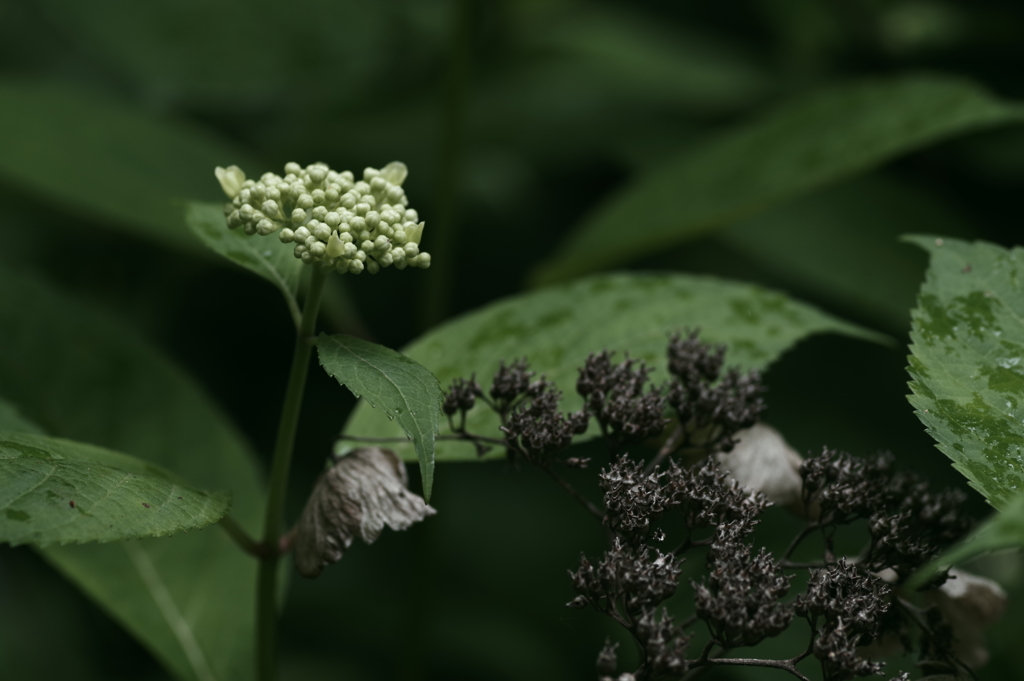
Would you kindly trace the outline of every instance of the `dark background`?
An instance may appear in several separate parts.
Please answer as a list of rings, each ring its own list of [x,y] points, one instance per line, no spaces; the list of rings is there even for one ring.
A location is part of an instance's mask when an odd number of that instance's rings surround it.
[[[440,320],[525,289],[528,274],[603,197],[687,146],[802,92],[859,76],[935,71],[972,77],[1006,99],[1024,99],[1024,5],[1018,2],[753,0],[724,3],[421,0],[256,2],[27,0],[0,5],[0,79],[69,84],[93,97],[206,134],[252,161],[250,177],[293,160],[356,170],[401,158],[411,169],[405,190],[427,224],[423,245],[435,255],[433,269],[354,279],[335,293],[323,322],[397,349]],[[434,497],[439,516],[404,534],[386,533],[371,550],[359,545],[314,583],[295,578],[283,624],[285,679],[589,679],[607,628],[595,614],[563,608],[573,595],[565,572],[583,551],[599,551],[602,533],[566,496],[534,471],[489,463],[438,466]],[[772,243],[785,258],[764,258],[748,238],[756,223],[735,225],[631,266],[716,274],[771,286],[898,339],[891,349],[836,337],[813,337],[788,354],[767,373],[770,421],[803,453],[834,445],[862,455],[891,449],[900,461],[946,484],[966,485],[931,442],[906,401],[905,347],[911,307],[926,264],[924,255],[896,241],[905,232],[951,233],[1010,245],[1019,241],[1020,186],[1024,177],[1024,131],[1007,128],[962,137],[901,158],[866,176],[821,191],[813,200],[842,203],[867,187],[886,197],[866,211],[862,226],[838,240],[807,239],[815,224],[779,230]],[[167,247],[8,174],[0,174],[0,260],[38,271],[129,319],[203,382],[265,456],[270,451],[293,332],[275,289],[193,247]],[[159,679],[164,673],[145,651],[26,548],[0,550],[0,679]],[[293,480],[293,516],[354,401],[325,375],[312,373]],[[1016,604],[993,637],[994,660],[981,678],[1017,678],[1024,667],[1024,652],[1015,643],[1024,609]],[[840,291],[822,284],[804,264],[837,257],[837,248],[852,287]],[[977,565],[1020,594],[1021,568],[1013,555]],[[768,517],[759,535],[770,546],[783,540],[792,523],[780,512]],[[209,168],[181,199],[219,200],[220,191]],[[781,672],[722,670],[716,678],[778,678]],[[868,282],[884,288],[881,297],[856,295]],[[255,361],[274,368],[254,377],[245,369]],[[975,494],[969,509],[982,517],[987,508]],[[772,212],[753,218],[772,225]]]

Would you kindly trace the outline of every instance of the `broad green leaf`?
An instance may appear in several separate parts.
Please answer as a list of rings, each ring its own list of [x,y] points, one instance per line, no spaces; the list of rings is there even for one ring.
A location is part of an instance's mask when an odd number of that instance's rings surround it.
[[[380,73],[383,65],[391,66],[389,44],[394,8],[350,0],[297,0],[289,4],[227,0],[223,2],[181,2],[177,0],[151,0],[138,4],[126,4],[113,0],[94,0],[86,6],[76,0],[41,0],[46,25],[75,38],[75,43],[88,48],[90,62],[130,84],[130,88],[173,108],[199,109],[223,114],[257,107],[264,114],[275,105],[293,112],[287,99],[279,95],[290,87],[303,87],[306,102],[316,104],[353,95],[348,91]],[[320,88],[311,85],[333,77],[346,84],[345,88]],[[357,27],[346,40],[336,40],[339,25]]]
[[[912,579],[910,587],[924,583],[940,571],[984,554],[1004,549],[1018,548],[1024,546],[1024,494],[1020,494],[1008,501],[1003,509],[994,513],[965,539],[921,569]]]
[[[272,283],[282,292],[294,321],[298,325],[302,317],[296,299],[303,262],[293,256],[294,246],[283,243],[275,236],[264,237],[257,235],[250,236],[239,230],[228,230],[223,212],[223,204],[191,203],[186,207],[186,222],[194,234],[212,250]]]
[[[788,284],[793,285],[860,314],[901,334],[906,328],[926,264],[926,256],[898,240],[910,225],[921,224],[944,234],[965,235],[969,230],[952,209],[938,197],[885,177],[865,177],[822,190],[722,230],[715,237]]]
[[[37,434],[43,434],[42,429],[21,414],[20,410],[14,405],[0,396],[0,431],[7,431]]]
[[[251,451],[223,414],[194,381],[124,323],[45,286],[38,280],[0,268],[0,392],[48,434],[115,449],[166,469],[202,488],[231,490],[233,499],[232,516],[252,534],[257,534],[262,514],[262,487]],[[121,543],[47,547],[41,554],[138,638],[177,678],[189,680],[247,681],[253,677],[254,599],[257,565],[217,528],[206,531]]]
[[[1019,271],[1024,259],[1024,250],[1018,247],[1011,250],[990,243],[921,236],[906,238],[931,253],[931,261],[912,319],[909,371],[912,377],[910,402],[939,448],[995,508],[1003,508],[1011,498],[1024,491],[1024,322],[1024,288]]]
[[[60,83],[0,81],[0,179],[28,190],[77,213],[88,215],[123,231],[181,249],[197,251],[195,241],[182,223],[180,202],[187,199],[218,199],[223,195],[213,174],[215,166],[237,164],[248,168],[245,156],[208,132],[171,121],[145,115],[126,106]]]
[[[196,490],[180,482],[160,468],[124,454],[78,442],[15,432],[0,432],[0,541],[16,545],[28,543],[38,545],[112,541],[155,536],[159,537],[204,527],[220,520],[230,507],[230,494]]]
[[[545,70],[554,67],[555,74],[564,75],[559,62],[567,58],[576,63],[576,78],[590,76],[594,85],[603,84],[603,91],[631,98],[635,107],[637,100],[657,100],[699,110],[728,108],[748,103],[763,94],[769,81],[766,72],[755,60],[725,41],[700,32],[691,32],[678,25],[668,26],[626,6],[616,8],[584,5],[547,20],[539,26],[531,26],[525,37],[542,54],[554,53],[562,59],[544,61]],[[563,88],[574,83],[562,79]]]
[[[432,485],[434,461],[434,439],[439,427],[440,405],[443,395],[437,380],[427,369],[403,354],[380,345],[345,335],[328,336],[321,334],[317,344],[319,360],[326,372],[347,388],[358,398],[363,398],[364,404],[395,421],[397,425],[412,442],[420,466],[425,499],[429,501]]]
[[[500,361],[527,356],[534,371],[546,374],[564,393],[563,409],[577,410],[583,402],[575,392],[577,369],[591,352],[607,349],[642,359],[655,367],[654,382],[665,379],[666,349],[670,334],[700,327],[703,340],[728,344],[727,363],[746,369],[766,367],[799,340],[814,333],[835,332],[866,339],[880,340],[879,336],[779,294],[756,286],[706,277],[666,274],[609,274],[501,300],[439,326],[403,349],[403,353],[431,371],[446,389],[454,378],[476,375],[486,389]],[[401,437],[400,429],[367,405],[358,405],[344,430],[348,436]],[[471,411],[466,428],[481,435],[500,436],[497,418],[481,406]],[[475,448],[464,442],[438,441],[437,460],[476,460]],[[394,448],[406,459],[413,458],[411,448],[401,443]]]
[[[898,156],[972,130],[1024,120],[1024,106],[1001,102],[970,81],[940,76],[913,76],[865,81],[838,86],[798,98],[748,124],[724,132],[699,147],[686,150],[611,197],[567,236],[556,254],[534,273],[536,283],[556,281],[627,262],[754,214],[784,200],[845,177],[867,170]]]

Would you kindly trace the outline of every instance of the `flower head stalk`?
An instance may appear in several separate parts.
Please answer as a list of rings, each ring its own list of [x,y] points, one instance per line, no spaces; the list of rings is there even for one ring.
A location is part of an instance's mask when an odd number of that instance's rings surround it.
[[[424,224],[410,207],[402,185],[408,173],[406,166],[397,160],[380,169],[367,167],[358,182],[351,171],[336,172],[323,163],[314,163],[304,168],[293,162],[285,165],[283,177],[267,172],[257,181],[246,179],[244,172],[236,166],[215,169],[215,174],[230,202],[224,205],[228,228],[265,236],[277,233],[282,243],[295,243],[294,254],[306,264],[321,264],[342,273],[358,274],[364,271],[374,274],[387,266],[428,268],[431,261],[430,254],[419,250]]]

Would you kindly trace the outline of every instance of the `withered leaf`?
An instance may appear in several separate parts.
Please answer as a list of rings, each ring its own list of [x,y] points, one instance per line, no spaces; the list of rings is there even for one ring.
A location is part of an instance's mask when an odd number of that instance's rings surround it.
[[[293,544],[296,567],[301,575],[311,578],[318,576],[324,567],[341,559],[345,551],[357,536],[369,544],[377,539],[385,525],[394,530],[403,530],[437,511],[407,489],[408,479],[403,462],[391,450],[374,447],[358,448],[342,457],[318,479],[295,530]]]

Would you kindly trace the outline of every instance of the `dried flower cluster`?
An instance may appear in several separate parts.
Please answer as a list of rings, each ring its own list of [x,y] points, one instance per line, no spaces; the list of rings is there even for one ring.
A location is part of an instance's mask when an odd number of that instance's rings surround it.
[[[894,472],[892,455],[882,455],[869,459],[859,459],[846,453],[825,449],[821,455],[805,461],[801,470],[805,505],[817,516],[819,526],[826,528],[866,518],[872,540],[861,564],[871,571],[893,570],[902,581],[945,547],[964,535],[972,523],[960,510],[967,497],[960,490],[931,491],[927,482],[911,472]],[[831,552],[834,546],[826,535],[826,548]]]
[[[740,664],[778,669],[807,681],[802,665],[818,663],[824,681],[837,681],[879,674],[884,665],[872,656],[892,639],[909,649],[912,631],[919,631],[919,665],[924,673],[962,674],[967,667],[956,651],[980,660],[978,639],[958,632],[942,616],[965,606],[946,594],[950,583],[931,585],[936,601],[947,605],[915,606],[900,590],[909,575],[968,529],[960,491],[934,492],[918,476],[894,471],[892,456],[861,459],[831,450],[803,461],[773,430],[756,421],[765,408],[760,375],[724,368],[725,348],[707,345],[693,333],[671,338],[668,348],[669,381],[660,387],[651,383],[652,368],[630,357],[616,364],[608,351],[592,354],[580,369],[576,388],[585,403],[581,411],[567,414],[558,411],[560,393],[552,383],[532,373],[524,359],[501,365],[486,392],[474,378],[455,380],[443,404],[455,438],[475,442],[480,453],[500,444],[512,459],[541,467],[603,524],[609,547],[598,560],[582,555],[578,567],[569,573],[576,596],[568,606],[593,609],[617,621],[634,641],[639,658],[633,671],[620,670],[619,643],[608,640],[598,655],[596,667],[600,681],[678,680],[703,667]],[[563,455],[593,417],[613,456],[596,476],[602,503],[593,502],[557,474],[556,464],[584,467],[588,460]],[[754,528],[773,501],[787,505],[805,520],[805,525],[780,558],[752,542]],[[782,660],[734,657],[735,650],[755,646],[787,629],[799,617],[808,623],[813,633],[807,647]],[[871,538],[858,557],[836,556],[835,535],[854,522],[866,522]],[[499,414],[503,438],[490,437],[466,431],[466,412],[482,405]],[[985,593],[982,622],[998,615],[1000,595],[973,582],[962,582],[959,593]],[[707,572],[686,586],[679,583],[684,561],[703,554]],[[672,616],[666,602],[682,590],[692,594],[692,613],[681,620]],[[797,563],[793,557],[814,534],[820,536],[823,556]],[[789,596],[795,574],[808,575],[805,592]],[[659,448],[647,458],[635,455],[652,442]],[[900,673],[892,681],[908,681],[909,675]],[[690,649],[699,638],[703,649]]]

